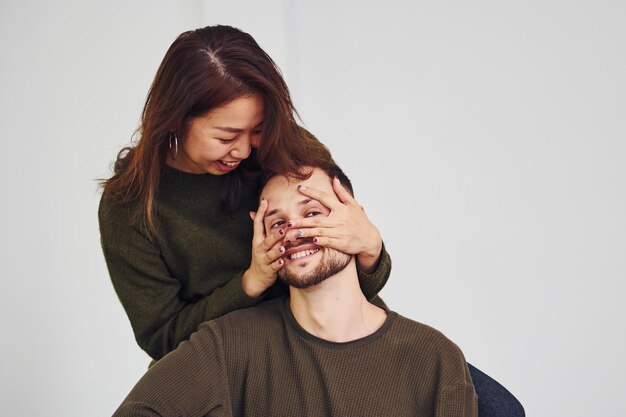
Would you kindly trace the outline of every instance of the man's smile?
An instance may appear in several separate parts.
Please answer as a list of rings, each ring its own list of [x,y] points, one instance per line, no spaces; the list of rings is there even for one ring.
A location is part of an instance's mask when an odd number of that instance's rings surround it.
[[[318,246],[312,243],[312,240],[307,241],[309,242],[302,243],[295,246],[288,245],[284,248],[286,249],[284,257],[285,258],[292,261],[298,260],[315,254],[319,252],[321,248]]]

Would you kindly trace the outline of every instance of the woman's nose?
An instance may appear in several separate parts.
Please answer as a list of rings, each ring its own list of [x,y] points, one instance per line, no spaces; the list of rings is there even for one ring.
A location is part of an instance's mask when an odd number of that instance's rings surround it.
[[[248,158],[251,152],[252,148],[250,138],[247,134],[246,136],[242,137],[236,142],[235,146],[231,149],[230,154],[234,158],[242,160]]]

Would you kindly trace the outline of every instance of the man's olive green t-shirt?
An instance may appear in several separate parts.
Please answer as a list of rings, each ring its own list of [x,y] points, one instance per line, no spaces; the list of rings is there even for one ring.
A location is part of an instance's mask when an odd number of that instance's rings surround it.
[[[467,365],[460,349],[437,330],[391,312],[382,326],[371,335],[347,343],[333,343],[313,336],[300,327],[292,314],[286,296],[253,307],[237,311],[201,325],[198,331],[150,369],[134,388],[117,411],[114,417],[145,416],[305,416],[309,417],[388,416],[477,417],[477,402]]]

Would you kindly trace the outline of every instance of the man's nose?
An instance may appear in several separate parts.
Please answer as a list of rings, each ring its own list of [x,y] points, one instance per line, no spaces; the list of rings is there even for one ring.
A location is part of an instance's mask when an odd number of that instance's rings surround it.
[[[295,244],[300,237],[298,236],[299,230],[297,229],[287,227],[287,228],[283,229],[285,230],[285,235],[283,241],[284,241],[283,245],[291,244]]]

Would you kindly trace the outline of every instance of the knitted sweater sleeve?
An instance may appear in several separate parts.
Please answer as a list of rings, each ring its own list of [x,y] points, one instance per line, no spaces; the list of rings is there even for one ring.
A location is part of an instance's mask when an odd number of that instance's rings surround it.
[[[377,267],[373,272],[369,273],[363,270],[357,261],[357,272],[361,289],[368,300],[374,299],[387,282],[391,272],[391,259],[383,243],[380,258]]]
[[[145,351],[156,361],[174,349],[194,332],[202,322],[219,317],[231,311],[253,305],[261,301],[263,297],[251,298],[243,290],[241,283],[242,271],[238,272],[219,271],[219,273],[230,274],[231,278],[222,286],[217,288],[211,293],[192,302],[186,301],[180,296],[181,282],[172,275],[161,255],[158,246],[143,233],[140,227],[131,222],[130,210],[103,198],[99,210],[99,217],[102,248],[112,282],[116,292],[130,320],[137,343]]]
[[[208,416],[231,416],[230,396],[228,390],[228,376],[225,364],[225,357],[221,335],[217,327],[211,322],[204,325],[179,347],[149,369],[132,390],[115,413],[113,417],[131,417]]]

